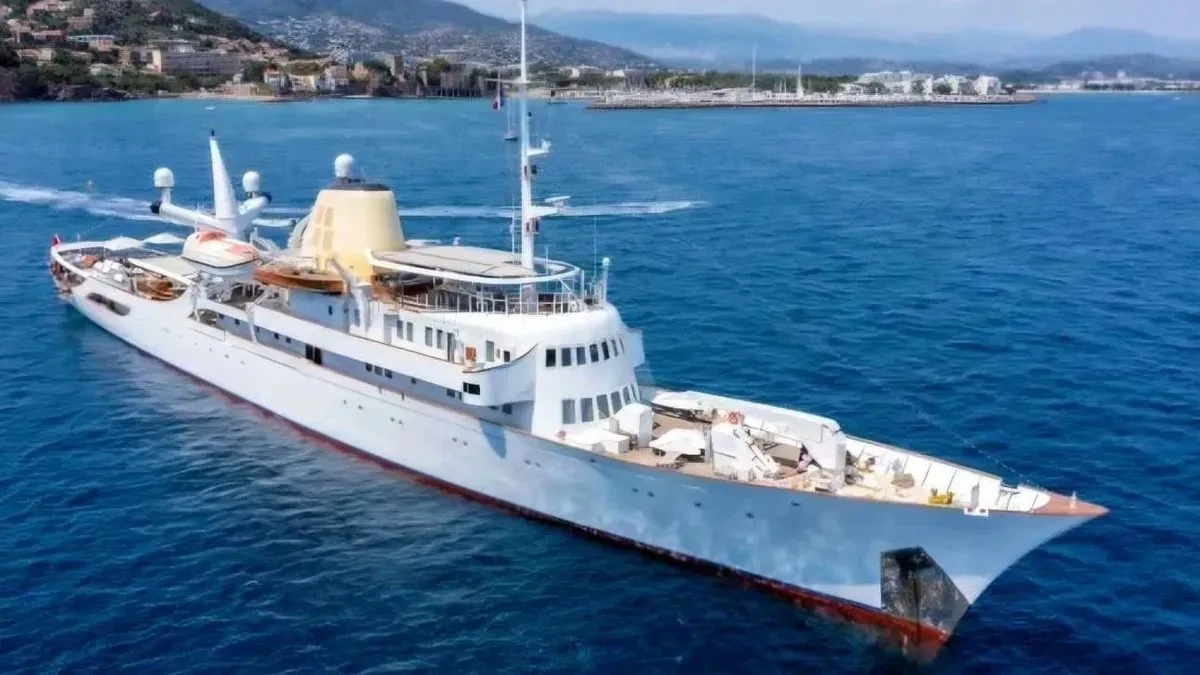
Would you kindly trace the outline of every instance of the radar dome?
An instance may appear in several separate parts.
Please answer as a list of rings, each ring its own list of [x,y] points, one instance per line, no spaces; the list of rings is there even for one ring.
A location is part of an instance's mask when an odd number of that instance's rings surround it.
[[[252,195],[255,195],[261,192],[261,177],[259,173],[255,171],[249,171],[244,174],[242,181],[242,185],[245,192]]]
[[[339,179],[345,180],[350,178],[354,162],[354,158],[349,154],[341,154],[334,160],[334,167],[335,177]]]
[[[154,173],[154,184],[156,189],[169,189],[174,187],[175,183],[173,172],[169,169],[164,167],[162,168],[158,168]]]

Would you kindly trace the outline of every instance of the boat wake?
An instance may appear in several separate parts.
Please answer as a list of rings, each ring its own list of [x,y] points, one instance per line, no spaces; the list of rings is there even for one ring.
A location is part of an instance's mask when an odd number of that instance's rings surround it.
[[[60,211],[81,210],[97,216],[139,221],[158,221],[158,218],[149,212],[148,202],[128,198],[96,195],[85,192],[23,185],[0,181],[0,200],[14,202],[46,206]]]
[[[158,217],[149,212],[149,200],[141,200],[109,195],[36,186],[30,186],[0,181],[0,200],[5,201],[45,206],[60,211],[83,211],[99,217],[117,218],[131,221],[164,222]],[[253,221],[257,225],[267,227],[286,227],[292,225],[296,218],[260,218]]]
[[[704,207],[707,203],[700,201],[669,201],[622,202],[618,203],[571,206],[564,207],[558,217],[602,217],[609,216],[632,217],[664,214],[687,209]],[[415,218],[509,219],[517,212],[516,207],[488,206],[429,205],[431,206],[400,207],[400,217]],[[296,207],[277,207],[268,209],[268,213],[277,214],[289,214],[300,216],[308,212],[308,208]]]
[[[45,206],[57,210],[78,210],[102,217],[119,218],[134,221],[161,222],[159,218],[150,213],[148,207],[149,201],[116,196],[38,186],[32,186],[0,181],[0,200]],[[657,215],[707,206],[706,202],[685,200],[672,201],[637,201],[564,207],[558,217],[639,217]],[[508,219],[513,218],[513,207],[484,206],[430,205],[404,208],[399,209],[401,217],[416,218]],[[265,213],[270,217],[256,219],[254,224],[265,227],[287,227],[308,213],[308,207],[278,206],[268,208]]]

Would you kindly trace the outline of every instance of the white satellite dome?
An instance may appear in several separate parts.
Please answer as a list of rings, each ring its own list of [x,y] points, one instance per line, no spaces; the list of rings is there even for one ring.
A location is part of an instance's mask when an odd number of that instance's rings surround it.
[[[242,181],[242,185],[245,192],[252,195],[255,195],[261,192],[261,175],[256,171],[247,171],[243,176]]]
[[[349,154],[344,153],[337,156],[334,162],[334,169],[335,177],[339,179],[350,179],[354,163],[354,158]]]
[[[154,184],[156,189],[169,189],[174,187],[175,183],[173,172],[167,168],[163,167],[157,169],[154,173]]]

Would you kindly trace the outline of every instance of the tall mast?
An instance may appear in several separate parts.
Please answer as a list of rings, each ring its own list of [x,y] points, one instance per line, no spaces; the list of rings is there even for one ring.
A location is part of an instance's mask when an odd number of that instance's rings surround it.
[[[530,160],[528,97],[528,87],[529,83],[526,48],[526,10],[527,0],[520,0],[520,77],[518,82],[519,96],[519,123],[521,210],[521,265],[529,269],[534,269],[535,245],[538,225],[532,202],[532,168]]]
[[[755,89],[756,81],[756,64],[757,44],[755,44],[752,51],[752,80],[750,88],[752,93]]]

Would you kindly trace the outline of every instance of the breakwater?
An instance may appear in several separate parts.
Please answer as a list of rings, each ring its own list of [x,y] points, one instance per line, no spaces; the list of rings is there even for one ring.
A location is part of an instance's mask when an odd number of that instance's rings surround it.
[[[958,95],[919,96],[909,95],[866,95],[738,97],[728,97],[705,95],[635,95],[597,98],[590,103],[589,109],[602,110],[641,109],[739,108],[880,107],[902,107],[976,105],[1010,105],[1034,103],[1038,99],[1028,94],[976,96]]]

